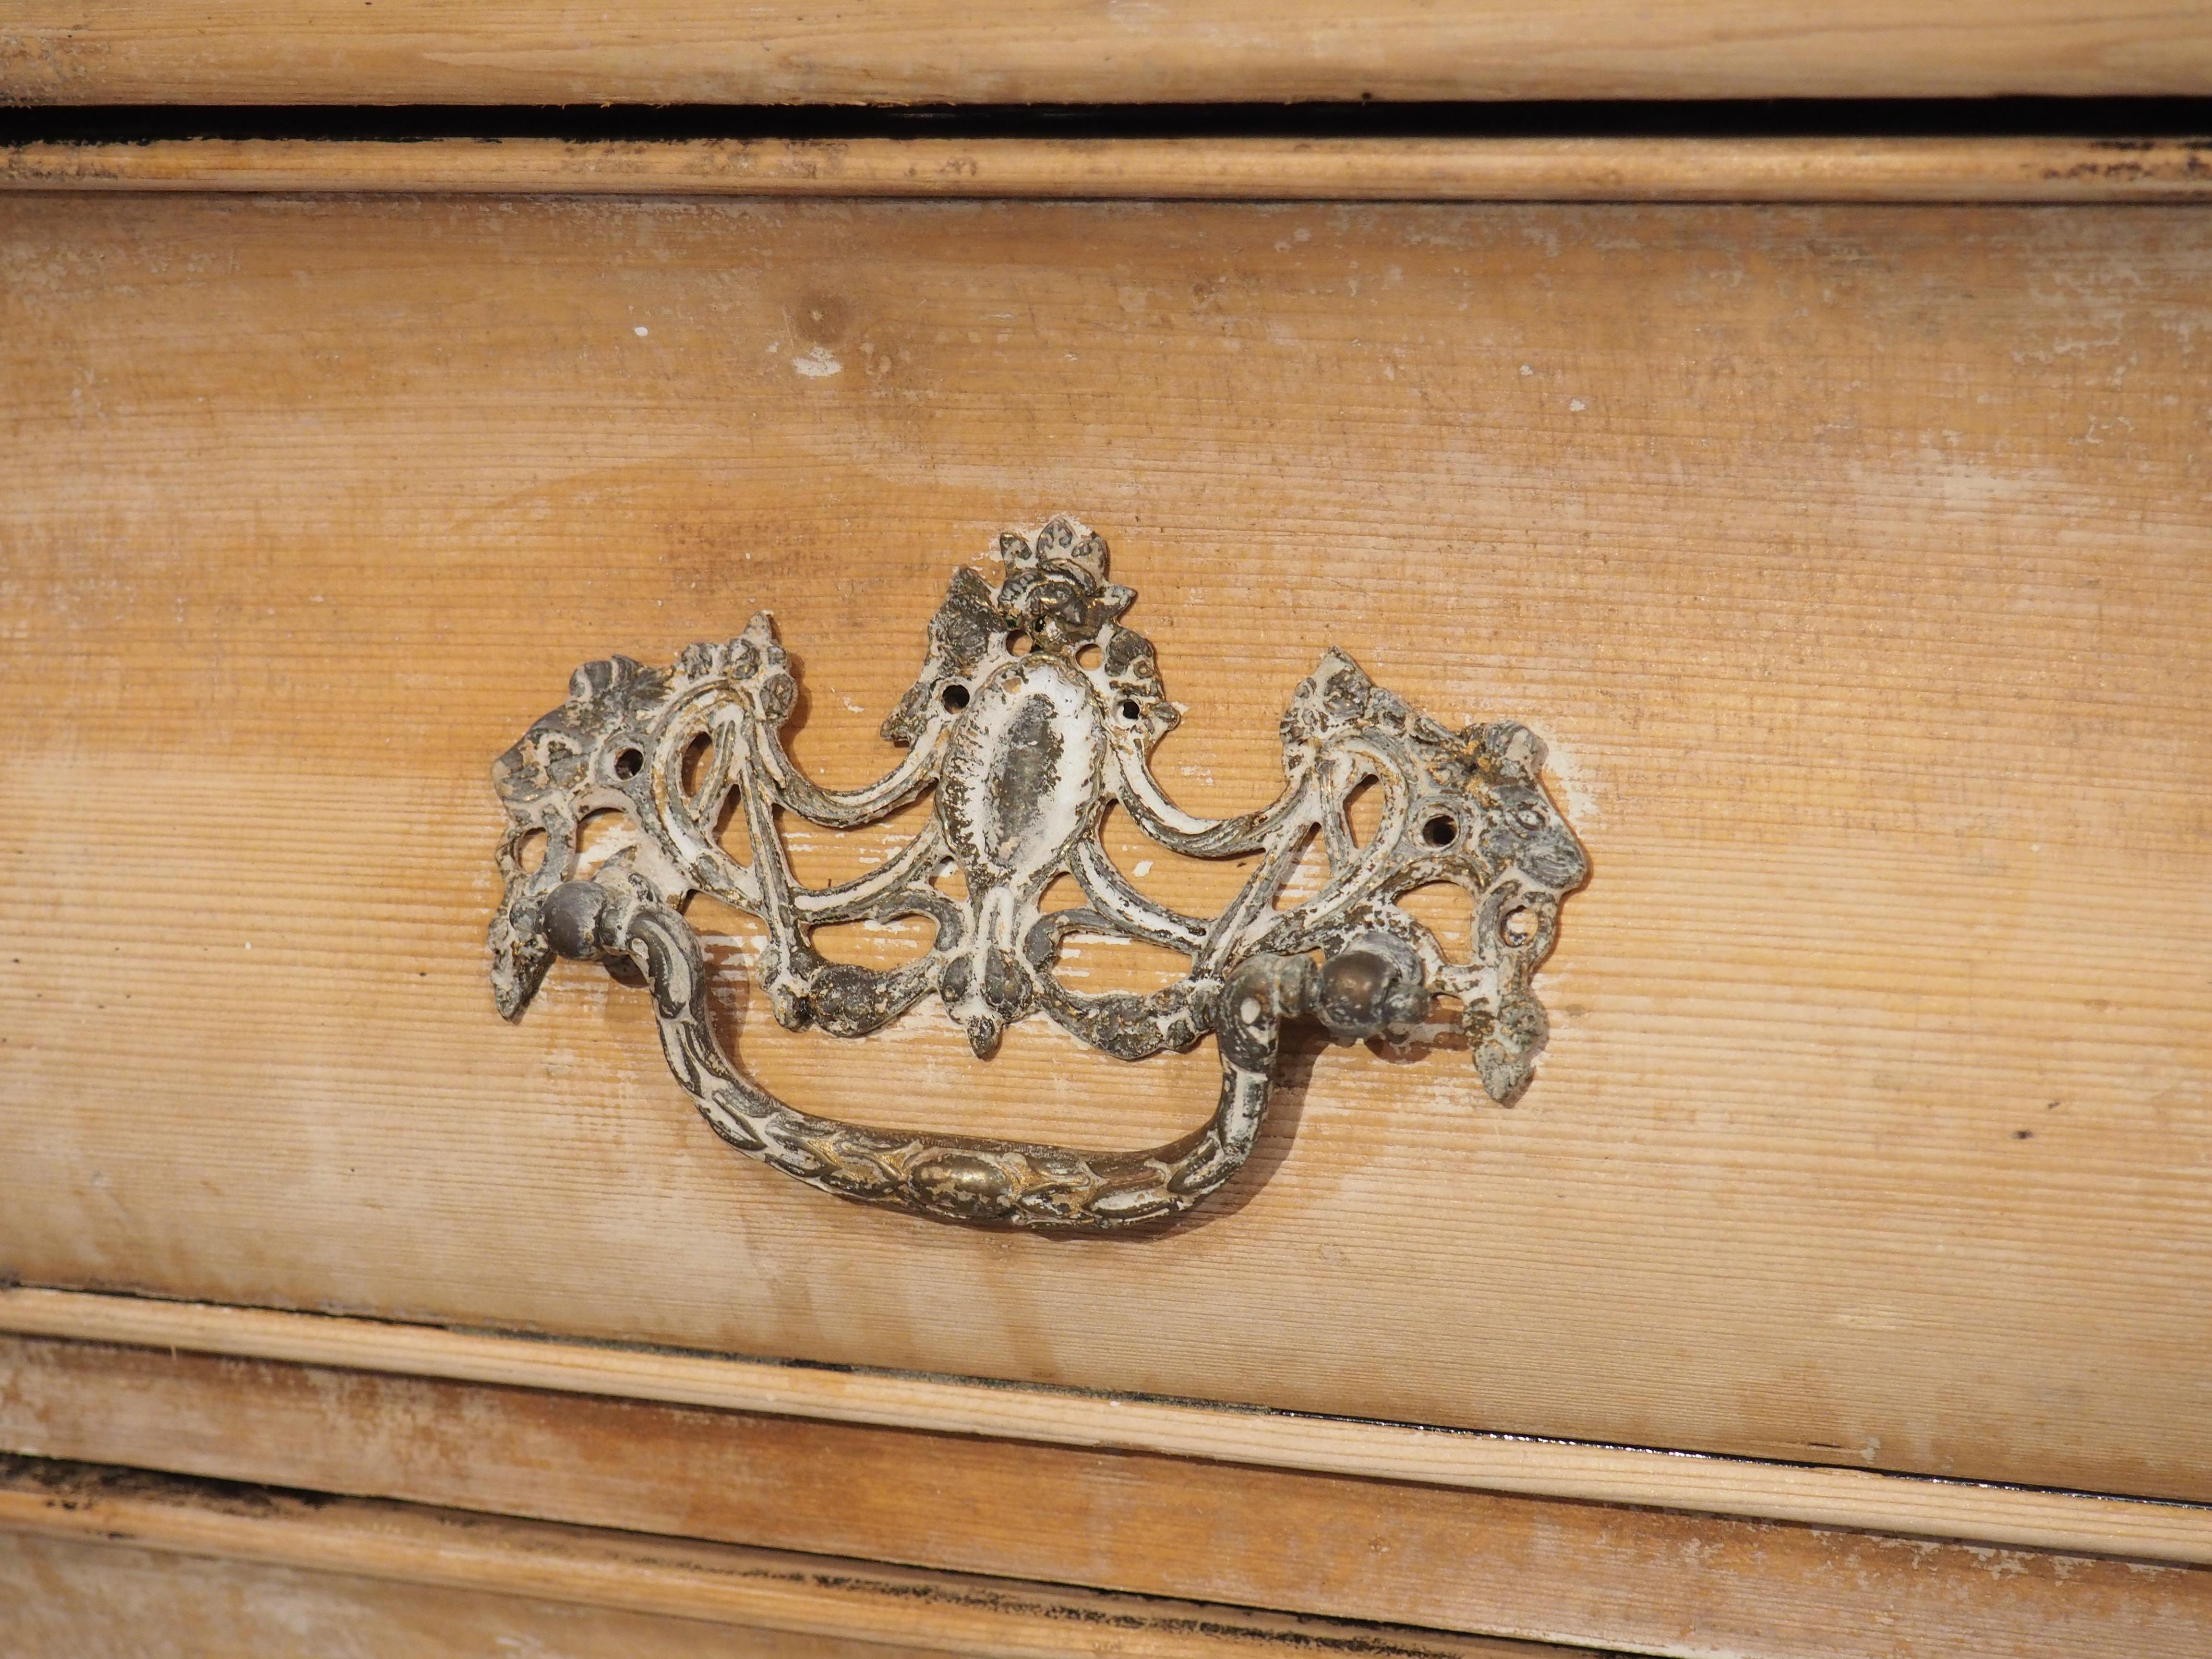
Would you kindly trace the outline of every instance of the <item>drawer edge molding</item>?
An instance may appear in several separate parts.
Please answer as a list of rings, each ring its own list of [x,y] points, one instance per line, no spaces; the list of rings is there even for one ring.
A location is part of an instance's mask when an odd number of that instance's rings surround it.
[[[2203,0],[2124,6],[2050,0],[1966,0],[1941,9],[1882,0],[1847,6],[1635,3],[1637,0],[1381,0],[1358,8],[1237,0],[1129,8],[1066,0],[998,9],[897,0],[847,9],[775,0],[720,7],[694,0],[636,0],[616,12],[577,0],[397,0],[303,6],[299,0],[229,0],[219,9],[12,0],[0,36],[0,99],[30,104],[871,104],[1947,97],[2202,94],[2212,82]]]
[[[550,138],[357,141],[185,139],[136,143],[30,142],[0,147],[0,190],[344,193],[543,193],[785,198],[1222,200],[2065,203],[2212,201],[2212,138],[1943,137],[1646,137],[736,140],[572,142]]]
[[[21,1286],[0,1290],[0,1329],[19,1335],[72,1339],[1084,1448],[1109,1449],[1428,1485],[2197,1565],[2212,1565],[2212,1506],[2119,1495],[2045,1490],[1859,1469],[1521,1437],[1148,1398],[1115,1397],[1030,1385],[798,1364],[316,1314]]]
[[[888,1654],[916,1649],[1011,1659],[1226,1659],[1268,1650],[1370,1659],[1534,1659],[1570,1650],[1513,1640],[1320,1620],[1292,1614],[972,1576],[440,1509],[386,1500],[323,1497],[79,1464],[0,1456],[0,1530],[418,1585],[428,1585],[883,1645]]]

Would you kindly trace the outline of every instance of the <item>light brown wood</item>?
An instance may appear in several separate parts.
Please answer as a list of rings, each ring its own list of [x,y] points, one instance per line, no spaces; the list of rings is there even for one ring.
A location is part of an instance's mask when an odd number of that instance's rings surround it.
[[[112,0],[90,9],[53,0],[15,0],[0,29],[0,98],[22,102],[378,103],[1252,101],[1382,99],[1867,97],[2212,93],[2212,15],[2198,0],[2087,7],[2061,0],[1960,0],[1938,12],[1900,0],[1863,0],[1844,10],[1805,1],[1681,0],[1657,7],[1629,0],[1460,0],[1449,6],[1394,0],[1354,8],[1310,0],[1196,0],[1170,7],[1101,7],[1079,0],[977,9],[935,0],[882,0],[864,9],[827,11],[785,1],[738,11],[702,0],[640,0],[616,14],[579,0],[485,0],[464,9],[430,0],[232,0],[216,22],[178,0]]]
[[[1260,1651],[1334,1648],[1362,1659],[1550,1659],[1555,1650],[1468,1636],[1344,1625],[1218,1606],[1088,1593],[1075,1589],[489,1516],[386,1502],[312,1498],[82,1466],[0,1459],[0,1534],[15,1531],[676,1618],[746,1626],[805,1636],[1003,1659],[1219,1659]]]
[[[839,1641],[413,1583],[401,1583],[18,1533],[0,1533],[0,1593],[9,1659],[118,1659],[121,1655],[161,1655],[165,1659],[228,1659],[248,1653],[259,1659],[431,1659],[432,1656],[581,1659],[902,1659],[927,1650]]]
[[[0,384],[7,395],[5,879],[0,879],[0,1268],[21,1279],[1507,1431],[2171,1498],[2212,1498],[2202,1290],[2212,1271],[2212,860],[2202,397],[2212,310],[2212,219],[2170,209],[1282,207],[16,196],[0,204]],[[890,760],[875,727],[915,670],[923,626],[954,564],[1057,509],[1102,530],[1187,718],[1159,759],[1194,811],[1242,809],[1273,793],[1281,704],[1330,640],[1443,719],[1522,718],[1553,742],[1554,786],[1595,860],[1542,982],[1556,1035],[1533,1090],[1510,1111],[1486,1103],[1463,1054],[1301,1047],[1255,1164],[1192,1225],[1143,1241],[988,1237],[836,1204],[730,1153],[675,1093],[639,996],[571,969],[518,1028],[490,1013],[481,936],[495,888],[488,761],[610,650],[656,660],[772,608],[808,687],[794,751],[818,776],[851,783]],[[1023,1026],[987,1066],[931,1011],[865,1044],[769,1030],[734,978],[746,930],[711,917],[749,1064],[800,1105],[1018,1137],[1142,1146],[1195,1121],[1213,1097],[1210,1054],[1127,1068]],[[1210,911],[1239,874],[1158,861],[1153,892]],[[809,878],[854,868],[884,841],[815,836],[799,849]]]
[[[0,1449],[760,1546],[1355,1620],[1376,1620],[1617,1650],[1782,1659],[1887,1659],[1903,1652],[1984,1659],[2104,1651],[2143,1659],[2197,1659],[2212,1641],[2212,1572],[2063,1555],[1499,1496],[1124,1452],[1083,1450],[77,1343],[0,1341]]]
[[[719,196],[1109,199],[1774,201],[2202,201],[2212,199],[2212,145],[2191,141],[1926,137],[1888,139],[1371,139],[703,141],[660,143],[453,140],[405,143],[198,140],[121,144],[28,143],[0,149],[0,189],[626,193]]]
[[[2212,1565],[2212,1507],[1937,1481],[1853,1469],[1791,1466],[1647,1449],[1509,1438],[1403,1425],[1321,1419],[908,1376],[799,1368],[780,1364],[497,1336],[324,1316],[22,1288],[0,1291],[0,1331],[364,1369],[395,1373],[1065,1445],[1156,1452],[1233,1463],[1610,1503]],[[54,1453],[104,1462],[137,1462],[88,1449]]]

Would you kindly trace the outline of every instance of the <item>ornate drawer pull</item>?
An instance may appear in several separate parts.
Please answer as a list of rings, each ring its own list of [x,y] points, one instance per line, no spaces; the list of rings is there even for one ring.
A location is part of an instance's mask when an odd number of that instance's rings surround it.
[[[878,782],[849,793],[821,789],[798,773],[780,740],[798,690],[768,615],[727,643],[692,645],[665,671],[617,657],[577,670],[566,703],[538,721],[493,767],[511,824],[498,852],[506,890],[490,930],[493,987],[502,1015],[519,1018],[556,955],[592,961],[651,989],[670,1069],[714,1130],[738,1149],[824,1191],[962,1222],[1097,1231],[1179,1215],[1231,1178],[1257,1142],[1284,1020],[1310,1016],[1343,1039],[1407,1031],[1453,997],[1486,1089],[1504,1103],[1524,1087],[1548,1027],[1529,980],[1553,946],[1560,900],[1586,878],[1586,855],[1541,786],[1542,744],[1510,721],[1449,730],[1380,688],[1334,647],[1296,692],[1280,725],[1286,783],[1273,804],[1231,820],[1202,820],[1176,808],[1152,773],[1149,754],[1180,715],[1165,697],[1151,641],[1119,623],[1136,595],[1109,580],[1106,544],[1078,524],[1055,518],[1031,540],[1004,535],[998,587],[962,568],[930,626],[923,672],[882,728],[908,755]],[[883,1027],[934,991],[984,1057],[1009,1024],[1041,1011],[1090,1046],[1133,1061],[1216,1036],[1224,1080],[1208,1124],[1166,1146],[1120,1153],[869,1128],[795,1110],[744,1077],[710,1029],[704,956],[680,908],[702,892],[759,918],[768,935],[754,969],[780,1024],[857,1037]],[[1164,849],[1203,859],[1260,854],[1259,866],[1218,917],[1188,917],[1140,894],[1104,854],[1099,826],[1110,800]],[[876,822],[934,788],[928,824],[873,872],[818,890],[795,883],[776,819],[779,807],[830,830]],[[1063,940],[1079,934],[1141,940],[1188,955],[1189,971],[1151,994],[1079,994],[1054,972]],[[933,946],[915,962],[883,971],[823,959],[811,945],[813,929],[844,921],[929,920]],[[1476,913],[1470,961],[1455,963],[1397,899],[1440,880],[1467,890]],[[635,838],[586,879],[577,878],[583,818],[605,808],[626,814]],[[1310,899],[1278,909],[1284,884],[1317,836],[1331,874]],[[1381,826],[1363,847],[1346,817],[1347,799],[1370,780],[1380,788]],[[744,814],[752,858],[741,864],[719,844],[715,826],[732,803]],[[1043,890],[1064,873],[1083,891],[1081,908],[1042,912]],[[957,867],[967,892],[956,899],[932,879]],[[543,860],[526,866],[525,843],[543,834]]]

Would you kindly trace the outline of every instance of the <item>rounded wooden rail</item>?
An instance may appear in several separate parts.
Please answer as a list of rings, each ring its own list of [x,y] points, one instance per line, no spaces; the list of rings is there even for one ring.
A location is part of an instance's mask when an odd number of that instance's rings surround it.
[[[2212,1565],[2212,1506],[1595,1444],[898,1373],[842,1370],[457,1330],[343,1317],[28,1287],[0,1290],[0,1331],[76,1339],[1073,1446],[1109,1448],[1418,1483]]]
[[[0,149],[0,189],[321,192],[526,193],[1036,199],[2082,203],[2212,200],[2212,141],[1938,137],[1890,138],[1366,138],[723,140],[577,143],[546,138],[420,141],[183,140],[137,143],[26,143]]]

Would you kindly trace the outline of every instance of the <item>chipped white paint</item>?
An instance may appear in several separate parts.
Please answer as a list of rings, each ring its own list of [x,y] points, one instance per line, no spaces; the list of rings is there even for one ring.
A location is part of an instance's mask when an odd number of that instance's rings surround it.
[[[802,376],[818,379],[835,375],[842,372],[842,364],[826,347],[817,345],[791,360],[793,369]]]
[[[1602,799],[1575,751],[1554,740],[1547,744],[1545,770],[1547,781],[1555,786],[1565,800],[1572,820],[1577,823],[1595,823],[1603,820]]]

